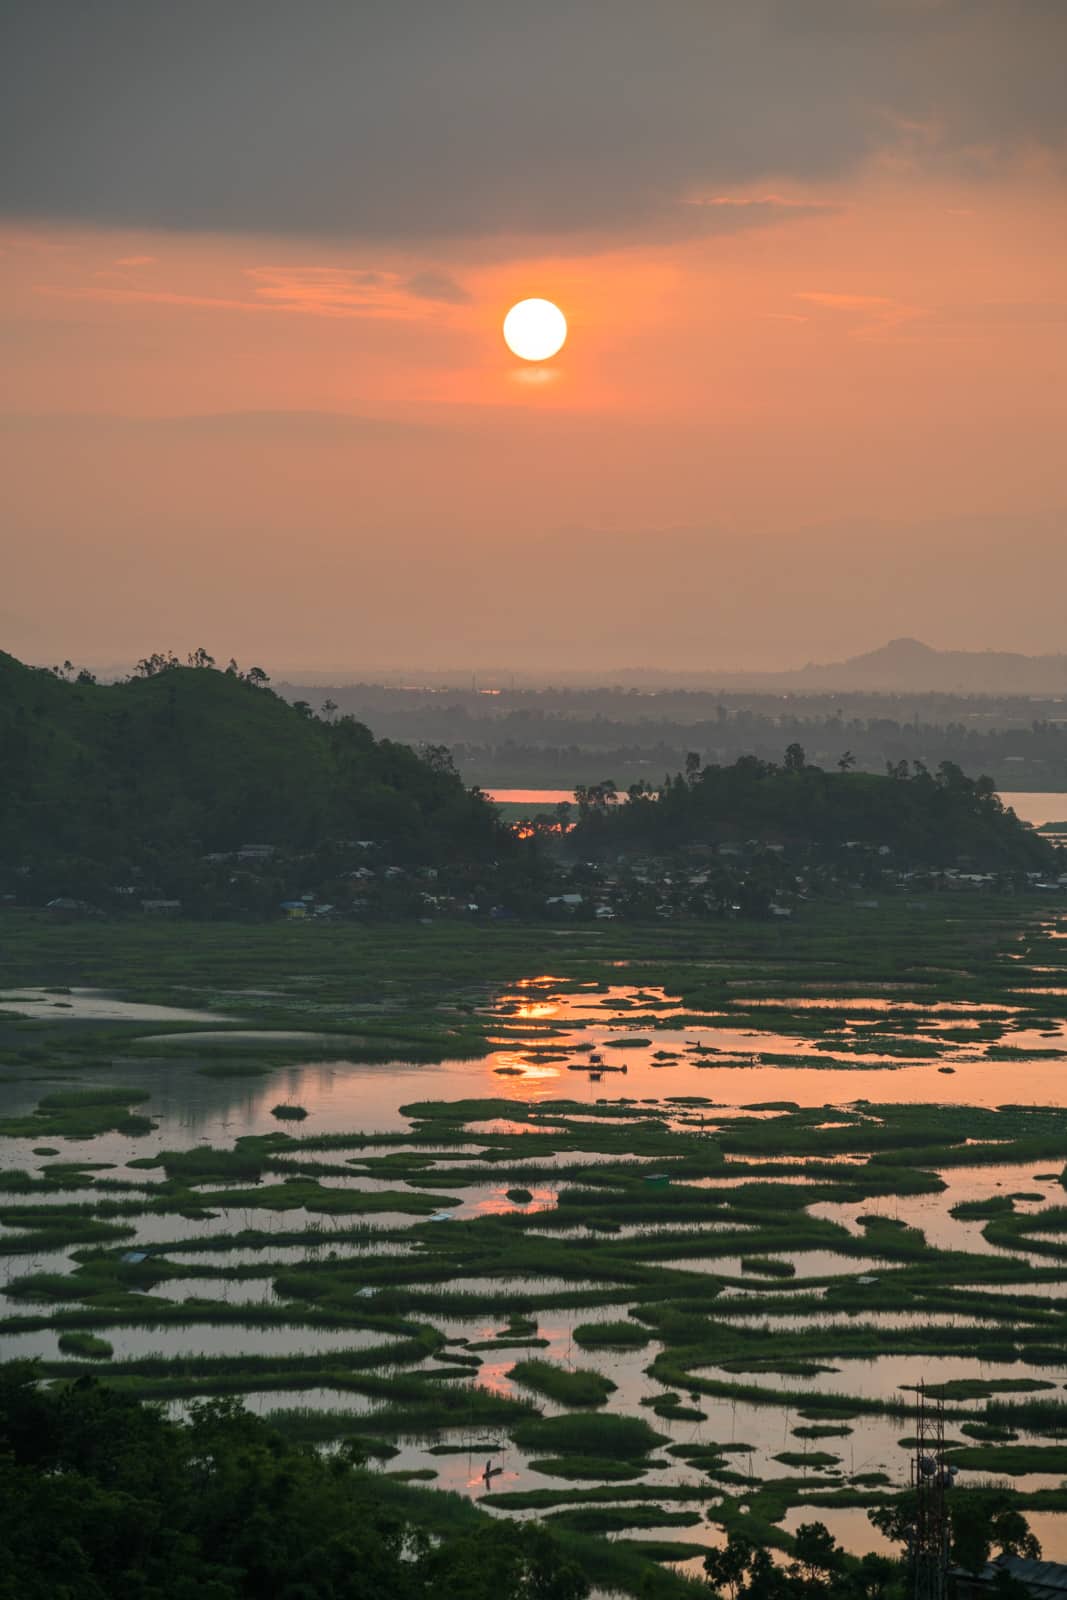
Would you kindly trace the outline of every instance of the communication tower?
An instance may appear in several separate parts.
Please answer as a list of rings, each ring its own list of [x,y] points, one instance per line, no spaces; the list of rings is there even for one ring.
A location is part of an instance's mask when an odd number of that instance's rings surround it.
[[[920,1380],[917,1400],[915,1448],[911,1463],[911,1486],[915,1500],[915,1514],[910,1547],[914,1600],[946,1600],[949,1532],[946,1497],[958,1470],[946,1461],[944,1450],[944,1407],[941,1399],[931,1400],[926,1396],[924,1383]]]

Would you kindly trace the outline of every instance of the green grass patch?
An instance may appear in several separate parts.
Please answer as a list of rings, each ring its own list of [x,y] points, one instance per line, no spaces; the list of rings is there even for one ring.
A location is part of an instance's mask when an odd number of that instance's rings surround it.
[[[796,1268],[793,1263],[776,1259],[756,1256],[742,1256],[740,1262],[742,1272],[774,1278],[788,1278],[796,1275]]]
[[[574,1455],[531,1460],[528,1464],[531,1470],[546,1475],[570,1480],[606,1483],[619,1482],[640,1478],[647,1469],[648,1464],[616,1460],[603,1457],[586,1457]]]
[[[148,1092],[133,1088],[102,1088],[59,1091],[43,1096],[32,1115],[0,1119],[0,1137],[35,1137],[42,1134],[73,1138],[89,1138],[113,1131],[136,1137],[153,1131],[155,1125],[149,1118],[131,1113],[130,1107],[149,1098]]]
[[[110,1359],[113,1355],[113,1347],[106,1339],[84,1332],[67,1332],[59,1334],[58,1347],[65,1354],[96,1360]]]
[[[507,1374],[516,1384],[564,1405],[580,1408],[603,1406],[616,1388],[616,1384],[598,1372],[587,1369],[568,1370],[547,1361],[532,1359],[517,1363]]]
[[[573,1335],[575,1343],[585,1349],[641,1349],[650,1342],[650,1334],[636,1323],[619,1321],[598,1323],[580,1324],[575,1327]]]
[[[651,1428],[643,1419],[612,1414],[574,1413],[565,1416],[529,1418],[519,1423],[511,1432],[518,1447],[528,1451],[544,1450],[556,1455],[607,1456],[626,1461],[635,1461],[646,1455],[657,1445],[666,1442],[665,1437]]]

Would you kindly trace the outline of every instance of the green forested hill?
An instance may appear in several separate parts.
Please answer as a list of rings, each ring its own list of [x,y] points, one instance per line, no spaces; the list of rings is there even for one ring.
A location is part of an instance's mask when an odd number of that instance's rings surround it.
[[[983,871],[1048,873],[1059,870],[1057,851],[1005,810],[989,777],[969,778],[954,763],[943,762],[934,774],[918,762],[910,772],[906,761],[884,776],[846,770],[828,772],[807,764],[801,747],[793,744],[781,766],[746,755],[730,766],[692,766],[686,773],[667,780],[657,793],[637,786],[621,805],[602,785],[578,792],[578,824],[573,843],[581,850],[665,850],[697,842],[718,844],[755,839],[838,857],[848,848],[885,849],[899,865],[931,867],[966,867]]]
[[[112,685],[66,680],[0,653],[0,862],[13,866],[42,854],[107,862],[136,861],[146,853],[226,851],[255,840],[291,849],[309,848],[331,837],[375,839],[399,861],[433,861],[447,857],[483,858],[502,846],[501,829],[490,803],[466,790],[447,762],[426,760],[405,746],[377,740],[353,718],[322,721],[235,672],[177,665]]]

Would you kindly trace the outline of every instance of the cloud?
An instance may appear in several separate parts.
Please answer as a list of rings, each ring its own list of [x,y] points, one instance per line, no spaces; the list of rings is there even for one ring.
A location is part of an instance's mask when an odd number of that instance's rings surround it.
[[[459,304],[468,303],[471,298],[470,294],[448,274],[437,270],[429,269],[417,273],[407,280],[404,286],[408,293],[420,298],[432,301]]]
[[[879,340],[894,335],[900,327],[926,315],[925,308],[907,304],[891,297],[850,292],[828,291],[800,291],[795,298],[822,311],[845,314],[850,320],[849,331],[850,337],[863,340]]]
[[[795,200],[773,195],[758,197],[742,197],[717,195],[706,198],[691,198],[686,203],[691,206],[703,209],[710,216],[719,216],[724,219],[723,225],[727,227],[754,226],[787,220],[838,214],[842,208],[834,203]]]
[[[259,266],[246,269],[246,276],[251,282],[257,307],[300,312],[320,316],[346,317],[361,316],[391,317],[411,315],[412,309],[399,277],[378,271],[331,266]]]
[[[133,255],[117,258],[114,264],[123,267],[133,267],[154,264],[158,258],[150,255]]]
[[[94,301],[117,305],[153,304],[178,308],[306,315],[336,318],[376,318],[408,320],[425,315],[428,302],[463,303],[468,297],[464,289],[446,274],[428,270],[406,279],[396,273],[330,266],[263,266],[245,268],[237,288],[247,288],[247,294],[212,295],[168,288],[141,289],[128,282],[110,283],[43,283],[33,286],[38,295],[67,300]],[[97,272],[94,277],[119,276]]]
[[[552,236],[692,228],[692,194],[769,182],[807,183],[849,172],[879,153],[899,149],[901,161],[979,173],[1021,151],[1064,151],[1067,115],[1061,68],[1067,53],[1067,7],[1059,0],[660,0],[542,0],[536,8],[516,0],[399,0],[375,8],[342,0],[229,0],[146,6],[142,0],[55,0],[10,9],[0,76],[0,143],[20,154],[0,171],[0,209],[9,216],[183,229],[403,241]],[[704,205],[706,226],[751,225],[752,214]],[[786,220],[786,209],[767,209],[764,221]]]

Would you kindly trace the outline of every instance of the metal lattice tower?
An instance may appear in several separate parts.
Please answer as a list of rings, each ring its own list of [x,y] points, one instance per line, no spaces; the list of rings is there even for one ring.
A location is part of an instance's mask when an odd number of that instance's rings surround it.
[[[911,1484],[916,1506],[910,1551],[914,1600],[945,1600],[948,1562],[948,1524],[946,1493],[955,1478],[955,1469],[946,1462],[944,1451],[944,1409],[942,1400],[929,1401],[926,1396],[924,1383],[920,1381],[918,1388],[915,1448],[911,1463]]]

